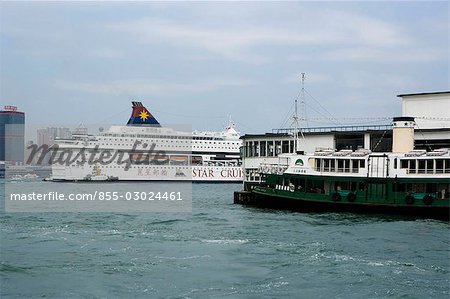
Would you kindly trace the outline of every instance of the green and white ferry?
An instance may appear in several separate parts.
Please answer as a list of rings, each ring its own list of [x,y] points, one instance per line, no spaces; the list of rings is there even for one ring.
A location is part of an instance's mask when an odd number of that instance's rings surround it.
[[[258,168],[257,180],[244,180],[244,191],[235,193],[235,203],[256,205],[266,207],[293,209],[303,211],[357,212],[387,214],[403,214],[449,220],[450,210],[450,158],[449,149],[444,148],[431,151],[414,150],[414,117],[398,117],[393,120],[392,152],[372,152],[366,149],[337,151],[328,149],[316,150],[313,154],[295,153],[278,154],[277,163],[261,163]]]

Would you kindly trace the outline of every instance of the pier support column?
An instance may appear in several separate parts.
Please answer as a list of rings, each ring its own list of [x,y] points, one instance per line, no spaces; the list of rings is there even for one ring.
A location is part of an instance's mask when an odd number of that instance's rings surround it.
[[[370,141],[371,141],[370,137],[370,133],[365,133],[364,136],[364,149],[369,149],[370,151]]]

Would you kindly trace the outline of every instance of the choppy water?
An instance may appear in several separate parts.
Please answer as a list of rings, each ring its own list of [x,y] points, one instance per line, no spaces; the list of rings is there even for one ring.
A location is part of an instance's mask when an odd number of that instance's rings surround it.
[[[324,214],[306,214],[250,208],[232,204],[233,191],[241,188],[238,184],[194,184],[193,189],[193,213],[165,213],[120,214],[104,213],[21,213],[0,215],[1,231],[0,297],[93,298],[117,298],[140,297],[169,298],[207,298],[216,297],[239,298],[276,298],[281,297],[304,298],[450,298],[449,241],[449,223],[433,220],[408,220],[400,218],[328,213]]]

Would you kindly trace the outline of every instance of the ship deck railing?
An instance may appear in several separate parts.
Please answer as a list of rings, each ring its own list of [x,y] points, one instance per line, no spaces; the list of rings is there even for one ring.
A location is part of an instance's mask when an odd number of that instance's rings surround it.
[[[450,173],[450,169],[448,168],[444,169],[406,169],[406,173],[409,174],[445,174]]]
[[[324,168],[318,167],[314,167],[313,170],[318,172],[335,173],[359,173],[360,168],[351,168],[347,167],[343,168],[328,168],[330,167]],[[362,167],[361,169],[363,169]]]

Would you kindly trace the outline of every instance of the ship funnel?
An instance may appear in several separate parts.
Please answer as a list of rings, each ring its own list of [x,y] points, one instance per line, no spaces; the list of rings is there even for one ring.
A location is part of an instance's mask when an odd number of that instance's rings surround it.
[[[392,153],[405,153],[414,150],[414,129],[415,121],[414,117],[393,117],[393,138]]]
[[[145,108],[141,102],[132,101],[132,113],[127,125],[134,126],[139,126],[146,125],[159,127],[161,126],[160,124],[152,114]]]

